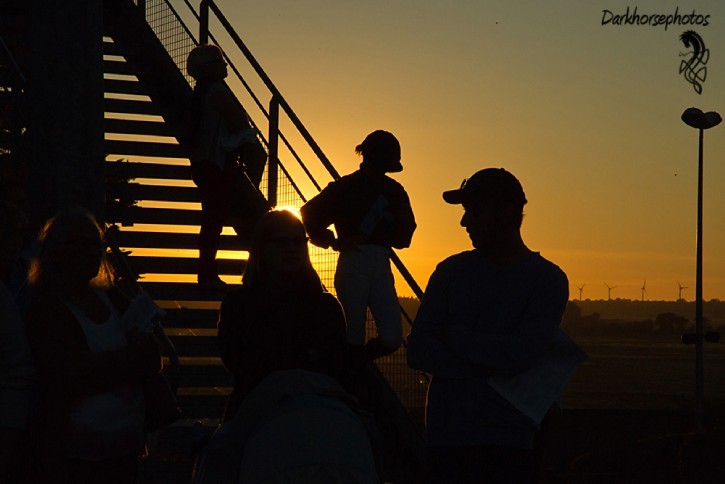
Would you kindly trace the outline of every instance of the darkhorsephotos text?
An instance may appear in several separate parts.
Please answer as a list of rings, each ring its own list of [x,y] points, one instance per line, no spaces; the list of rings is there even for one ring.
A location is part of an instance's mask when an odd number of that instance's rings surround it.
[[[673,13],[667,14],[656,13],[650,14],[640,14],[637,6],[632,9],[628,6],[624,12],[613,12],[609,10],[603,10],[601,25],[635,25],[656,27],[659,26],[664,26],[665,30],[671,25],[684,26],[708,26],[710,15],[699,14],[693,9],[691,13],[680,13],[678,6]]]

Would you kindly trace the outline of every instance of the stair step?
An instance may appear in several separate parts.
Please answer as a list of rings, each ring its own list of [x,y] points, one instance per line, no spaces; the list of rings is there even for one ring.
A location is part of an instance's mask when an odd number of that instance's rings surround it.
[[[133,80],[104,79],[104,92],[109,93],[135,95],[148,95],[148,89],[140,82]]]
[[[154,163],[126,162],[114,162],[110,161],[106,163],[106,174],[113,176],[133,178],[144,178],[174,180],[191,180],[190,165],[169,165]]]
[[[136,73],[130,64],[124,61],[114,60],[103,60],[103,69],[104,73],[108,74],[125,75],[135,75]]]
[[[178,384],[179,388],[188,387],[201,387],[208,386],[213,388],[218,387],[231,387],[233,384],[233,377],[222,365],[214,366],[187,366],[183,365],[179,367],[179,372],[176,380]]]
[[[161,116],[161,111],[156,105],[148,101],[130,100],[124,99],[104,98],[104,106],[105,112],[121,113],[128,114],[137,114]]]
[[[112,41],[104,40],[103,43],[103,51],[104,55],[113,55],[120,56],[122,55],[119,50],[117,45],[113,42]]]
[[[105,133],[135,134],[142,135],[164,136],[173,137],[174,135],[171,128],[165,123],[161,122],[120,119],[115,119],[109,118],[104,120]]]
[[[182,187],[151,185],[145,185],[134,183],[126,185],[111,184],[107,185],[106,190],[107,194],[114,198],[118,198],[123,197],[135,200],[147,200],[177,202],[199,203],[200,199],[198,189],[194,187]]]
[[[116,204],[107,205],[106,221],[111,224],[116,222],[127,225],[140,224],[201,226],[201,210],[192,210],[142,207],[135,206],[131,207],[121,207]],[[233,227],[227,222],[224,227]]]
[[[190,357],[219,357],[219,346],[216,336],[170,336],[169,338],[175,347],[179,356]],[[206,369],[215,368],[212,366],[205,366]],[[206,386],[206,383],[200,386]]]
[[[137,256],[131,255],[128,259],[130,265],[137,273],[142,274],[150,273],[157,274],[196,274],[198,267],[198,259],[194,258]],[[227,275],[241,275],[246,264],[246,260],[222,259],[217,259],[217,264],[220,274]]]
[[[117,239],[120,247],[135,248],[183,249],[198,249],[198,234],[184,233],[144,232],[120,231],[117,234]],[[240,246],[236,236],[230,235],[221,235],[219,250],[240,250]]]
[[[156,300],[177,301],[219,301],[223,300],[227,292],[240,288],[240,284],[229,284],[226,290],[202,289],[198,284],[192,283],[149,282],[145,282],[141,280],[142,287]]]
[[[178,395],[178,403],[182,410],[182,418],[191,418],[195,419],[204,418],[220,418],[224,412],[228,398],[226,394],[216,394],[214,395],[206,395],[202,396],[192,395]]]
[[[191,210],[150,208],[140,207],[120,208],[114,205],[108,205],[106,221],[129,220],[139,224],[184,225],[188,225],[199,226],[201,221],[201,211]]]
[[[216,328],[218,319],[218,310],[194,309],[183,308],[179,309],[166,309],[167,316],[161,321],[164,328],[196,328],[209,329]]]
[[[177,143],[142,142],[114,140],[105,140],[105,147],[106,153],[120,155],[135,155],[153,157],[178,158],[188,158],[188,152]]]

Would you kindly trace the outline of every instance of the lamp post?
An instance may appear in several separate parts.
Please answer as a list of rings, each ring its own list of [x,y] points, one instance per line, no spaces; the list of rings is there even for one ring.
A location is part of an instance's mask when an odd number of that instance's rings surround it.
[[[715,112],[703,113],[700,109],[692,107],[685,110],[680,118],[684,123],[699,130],[698,171],[697,222],[696,257],[696,304],[695,327],[695,340],[696,400],[695,419],[696,431],[699,433],[703,431],[703,310],[702,285],[702,226],[703,198],[703,148],[704,130],[711,128],[719,124],[722,120],[721,116]]]

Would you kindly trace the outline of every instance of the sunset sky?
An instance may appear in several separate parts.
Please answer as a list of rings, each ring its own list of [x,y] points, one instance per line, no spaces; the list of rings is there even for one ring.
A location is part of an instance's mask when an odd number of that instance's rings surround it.
[[[358,168],[353,148],[373,129],[391,130],[401,141],[404,172],[393,176],[407,188],[419,224],[411,248],[398,253],[423,287],[438,261],[471,246],[460,224],[461,207],[445,205],[439,195],[483,167],[504,167],[519,177],[528,197],[522,233],[529,247],[561,266],[569,276],[571,297],[578,298],[578,286],[584,285],[583,298],[606,299],[606,283],[614,287],[611,298],[639,299],[645,279],[649,299],[677,299],[679,280],[685,299],[694,299],[697,172],[697,131],[679,120],[684,109],[692,106],[725,114],[725,2],[612,1],[354,0],[267,0],[263,2],[215,0],[335,166],[343,175]],[[705,133],[704,299],[725,297],[725,124]],[[701,96],[677,71],[687,49],[678,36],[691,28],[701,35],[711,53]],[[641,15],[700,14],[710,25],[601,25],[607,10],[622,16],[628,7]],[[412,294],[402,285],[398,285],[402,295]]]

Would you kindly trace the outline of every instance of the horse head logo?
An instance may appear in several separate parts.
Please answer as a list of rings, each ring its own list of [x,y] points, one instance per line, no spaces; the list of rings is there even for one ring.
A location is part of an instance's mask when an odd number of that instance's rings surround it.
[[[702,84],[705,80],[707,75],[707,70],[706,65],[709,60],[709,49],[707,49],[701,36],[694,31],[688,30],[681,34],[679,38],[687,48],[691,48],[693,50],[679,53],[681,57],[689,56],[689,58],[680,62],[679,73],[684,75],[685,79],[692,84],[694,89],[698,94],[702,94]]]

